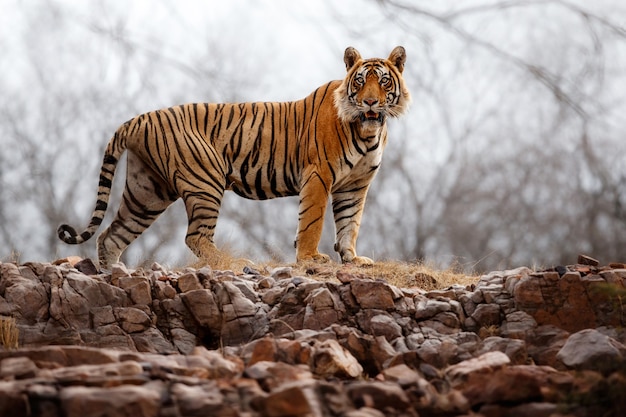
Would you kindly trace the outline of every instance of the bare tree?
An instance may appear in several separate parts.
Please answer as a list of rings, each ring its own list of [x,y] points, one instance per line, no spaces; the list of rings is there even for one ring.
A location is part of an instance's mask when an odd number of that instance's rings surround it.
[[[624,101],[612,94],[616,85],[623,85],[626,73],[622,67],[607,68],[610,57],[624,51],[626,37],[612,6],[570,1],[513,1],[489,3],[437,3],[394,0],[377,1],[386,18],[416,40],[408,50],[418,51],[419,74],[413,78],[414,110],[437,118],[430,132],[415,126],[418,115],[396,134],[404,139],[391,157],[393,169],[383,169],[373,192],[387,196],[371,202],[376,211],[396,220],[394,228],[379,220],[380,238],[367,246],[384,247],[389,256],[410,259],[434,258],[446,262],[455,257],[472,268],[484,269],[531,263],[565,263],[574,261],[576,252],[584,251],[615,260],[624,252],[623,189],[624,170],[611,150],[624,149],[619,133],[624,123],[615,118],[615,108],[623,109]],[[444,68],[435,45],[442,38],[455,55],[455,62]],[[390,188],[402,196],[398,206],[387,206]],[[418,162],[424,152],[439,162],[425,166]],[[498,37],[484,27],[509,25],[510,31],[497,30]],[[414,144],[431,142],[429,135],[441,140],[430,149]],[[394,229],[413,231],[397,239]],[[450,92],[448,85],[466,81]],[[532,18],[534,31],[525,25]],[[549,14],[550,19],[535,19]]]

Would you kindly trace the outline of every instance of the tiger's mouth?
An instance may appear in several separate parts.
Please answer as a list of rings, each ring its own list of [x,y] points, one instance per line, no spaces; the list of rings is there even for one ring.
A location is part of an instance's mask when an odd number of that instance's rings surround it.
[[[379,123],[383,123],[384,120],[384,116],[382,112],[375,112],[370,110],[368,111],[360,114],[360,121],[362,122],[371,121],[375,121]]]

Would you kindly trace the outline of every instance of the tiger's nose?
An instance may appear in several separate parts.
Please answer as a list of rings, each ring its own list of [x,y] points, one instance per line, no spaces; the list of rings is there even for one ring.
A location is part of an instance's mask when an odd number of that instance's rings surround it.
[[[363,100],[366,105],[372,106],[378,103],[378,100],[371,98],[367,98]]]

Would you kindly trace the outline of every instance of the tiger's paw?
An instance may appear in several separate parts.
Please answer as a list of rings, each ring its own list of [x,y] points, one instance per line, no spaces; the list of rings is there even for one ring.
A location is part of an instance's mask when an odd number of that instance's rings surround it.
[[[297,262],[301,262],[312,261],[319,263],[326,263],[330,261],[330,256],[325,254],[319,253],[314,253],[316,254],[302,256],[298,256],[297,261]]]
[[[354,256],[352,259],[348,260],[343,260],[343,263],[349,263],[353,264],[357,266],[372,266],[375,262],[370,258],[362,256]]]

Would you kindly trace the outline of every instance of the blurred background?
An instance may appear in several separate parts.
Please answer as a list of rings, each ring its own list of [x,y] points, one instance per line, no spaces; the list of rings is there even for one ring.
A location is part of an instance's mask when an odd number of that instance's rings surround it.
[[[390,121],[389,143],[382,166],[368,197],[358,245],[360,254],[378,259],[421,261],[479,271],[519,266],[548,266],[574,263],[579,252],[606,261],[626,261],[626,28],[626,3],[620,0],[518,0],[388,0],[361,0],[297,2],[289,0],[237,0],[223,1],[161,0],[122,2],[111,0],[0,0],[0,260],[45,261],[72,254],[95,257],[95,239],[81,246],[67,246],[56,237],[56,226],[66,222],[80,229],[86,225],[95,204],[99,168],[106,143],[119,125],[139,113],[187,102],[282,101],[301,99],[326,81],[344,78],[343,50],[354,45],[364,57],[386,57],[395,45],[404,45],[408,56],[404,78],[414,98],[410,113],[402,119]],[[295,261],[293,242],[297,225],[297,197],[256,203],[227,192],[216,230],[217,244],[251,260]],[[195,260],[184,244],[187,217],[179,200],[126,253],[124,259],[130,266],[156,261],[169,266],[183,266]],[[119,165],[106,223],[117,208],[123,186],[125,163]],[[334,228],[328,217],[321,249],[333,255]]]

